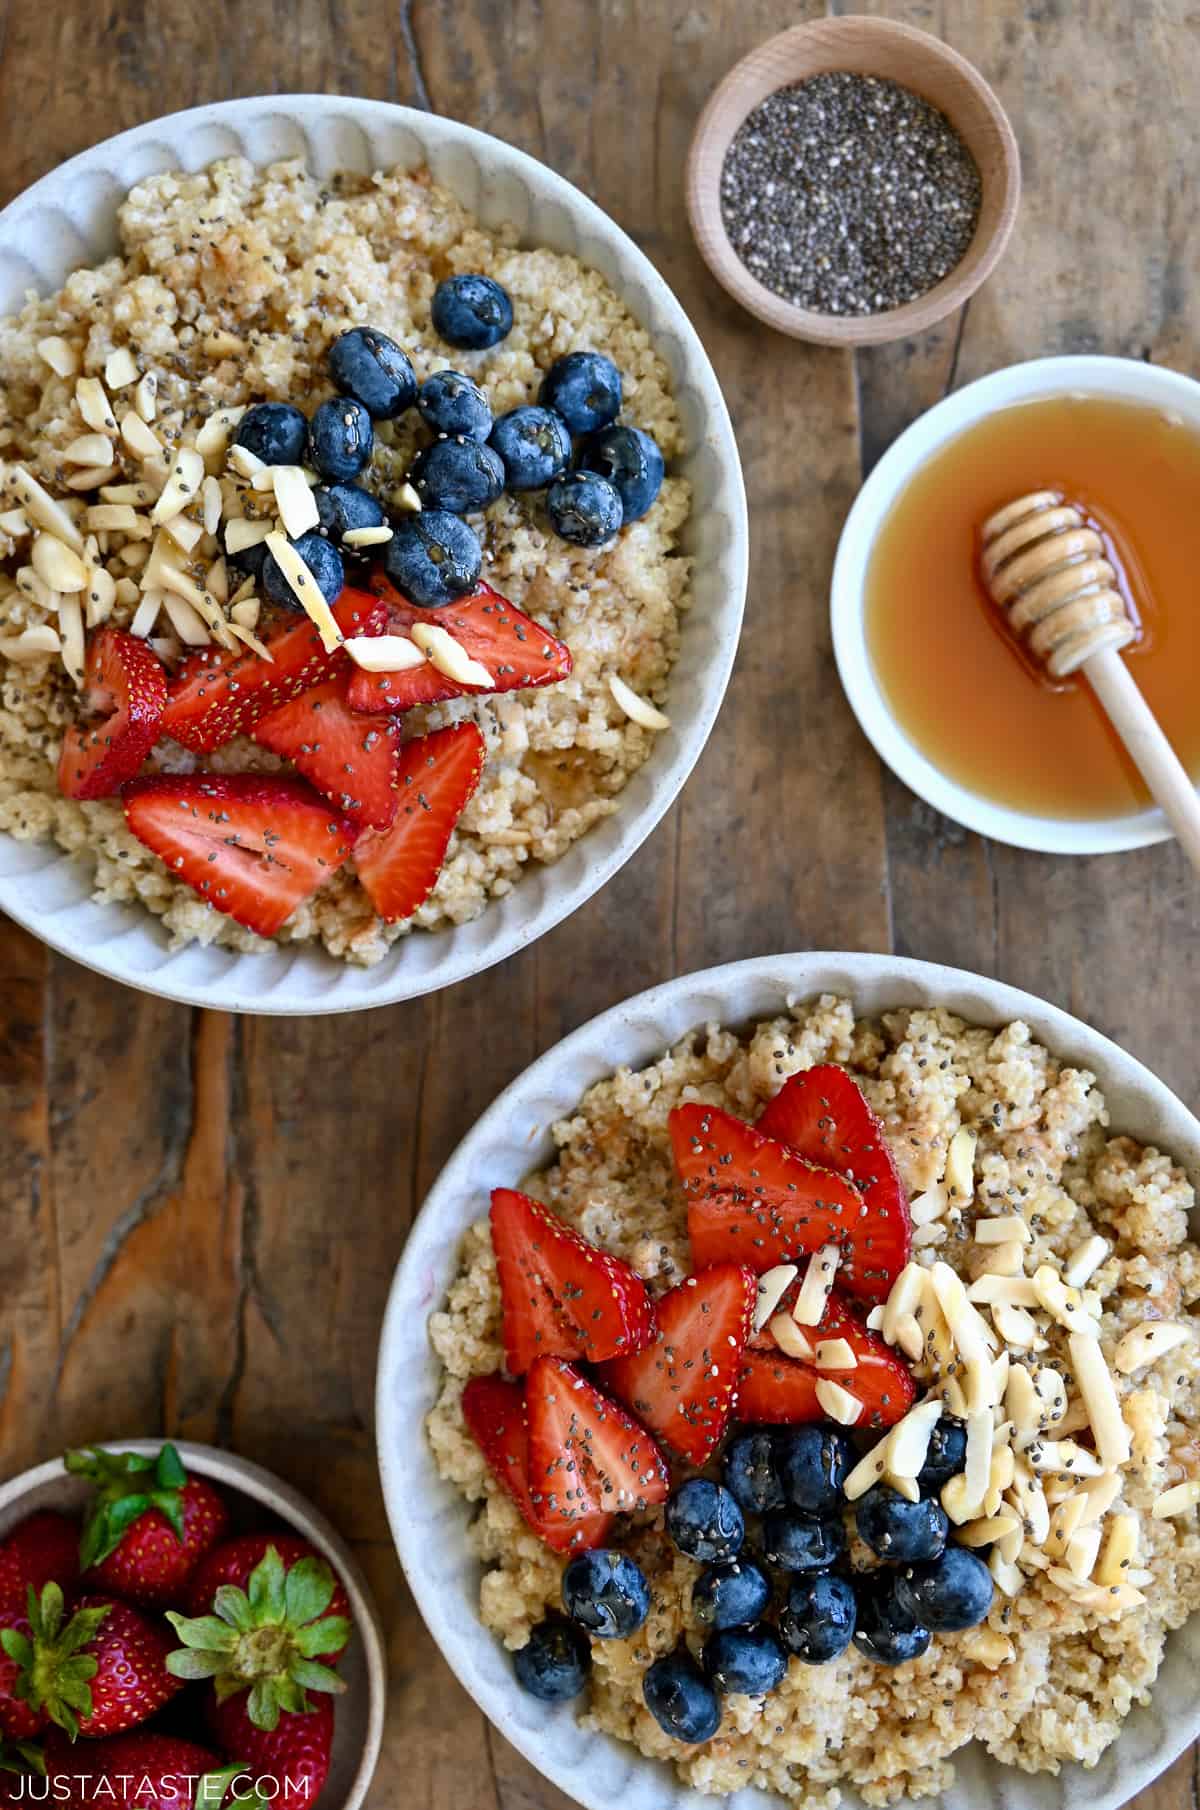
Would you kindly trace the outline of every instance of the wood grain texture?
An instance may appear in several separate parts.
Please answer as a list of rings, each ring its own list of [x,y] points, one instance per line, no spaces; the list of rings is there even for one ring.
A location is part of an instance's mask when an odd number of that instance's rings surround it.
[[[176,108],[236,94],[307,89],[362,93],[450,113],[544,157],[630,229],[683,299],[716,365],[733,413],[750,494],[753,554],[745,637],[718,730],[683,798],[627,870],[567,923],[503,968],[436,998],[347,1020],[230,1020],[123,993],[0,923],[0,1463],[7,1474],[82,1438],[163,1431],[222,1441],[270,1465],[308,1491],[357,1544],[390,1630],[393,1693],[372,1810],[557,1810],[567,1803],[493,1732],[447,1672],[415,1613],[387,1536],[371,1441],[375,1344],[389,1276],[422,1193],[471,1121],[532,1057],[595,1012],[665,975],[787,947],[898,949],[1000,974],[1081,1012],[1144,1056],[1189,1099],[1200,1091],[1200,1061],[1181,1001],[1199,981],[1197,891],[1175,849],[1071,864],[990,846],[936,817],[881,771],[844,703],[832,659],[825,599],[837,535],[861,474],[906,423],[953,385],[1021,356],[1093,346],[1195,364],[1200,308],[1187,287],[1198,249],[1189,186],[1197,50],[1175,6],[974,0],[859,5],[940,33],[983,68],[1015,120],[1025,162],[1025,198],[1013,251],[966,311],[920,340],[851,359],[775,336],[738,310],[705,270],[684,225],[684,154],[701,107],[732,61],[775,31],[823,8],[758,0],[273,0],[205,9],[176,0],[0,0],[0,189],[6,199],[63,158],[113,131]],[[1193,1761],[1185,1758],[1141,1801],[1140,1810],[1195,1810]]]

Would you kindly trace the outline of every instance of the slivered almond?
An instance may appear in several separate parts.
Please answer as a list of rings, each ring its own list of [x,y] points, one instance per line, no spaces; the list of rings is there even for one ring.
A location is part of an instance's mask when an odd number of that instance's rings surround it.
[[[66,379],[76,375],[80,365],[79,353],[73,345],[61,336],[53,335],[37,341],[36,351],[46,364],[60,377]]]
[[[940,1493],[940,1501],[949,1519],[958,1526],[978,1518],[982,1504],[972,1500],[965,1473],[960,1473],[947,1481]]]
[[[121,439],[138,460],[156,459],[164,451],[158,438],[137,412],[131,409],[122,416],[120,427]]]
[[[85,492],[98,489],[114,475],[116,470],[115,464],[74,468],[65,479],[65,487],[73,491]]]
[[[644,728],[655,731],[664,731],[670,727],[670,718],[629,686],[626,681],[614,672],[608,679],[609,689],[618,706],[628,718]]]
[[[911,1242],[913,1250],[920,1250],[940,1245],[946,1242],[949,1235],[948,1227],[944,1223],[936,1222],[917,1227],[913,1232]]]
[[[89,569],[85,608],[87,627],[95,627],[108,619],[116,600],[116,582],[106,567],[93,565]]]
[[[30,521],[24,510],[17,508],[0,512],[0,530],[14,539],[23,538],[32,532]]]
[[[852,1502],[860,1498],[883,1477],[887,1467],[884,1456],[886,1438],[869,1451],[849,1473],[843,1485],[843,1492],[847,1500]]]
[[[1051,1515],[1041,1481],[1026,1464],[1020,1453],[1014,1453],[1014,1475],[1010,1498],[1025,1522],[1031,1540],[1039,1546],[1043,1545],[1050,1531]]]
[[[816,1381],[815,1392],[817,1402],[828,1417],[843,1426],[854,1426],[860,1418],[863,1410],[862,1401],[838,1383],[827,1377],[821,1377]]]
[[[101,433],[116,433],[117,425],[107,393],[99,379],[92,377],[82,377],[77,380],[75,393],[77,406],[82,417],[88,426]]]
[[[59,653],[62,645],[57,631],[48,624],[35,624],[27,627],[14,636],[0,637],[0,654],[15,664],[24,664]]]
[[[1114,1354],[1114,1365],[1121,1374],[1128,1375],[1140,1368],[1154,1362],[1189,1339],[1187,1327],[1180,1324],[1166,1321],[1145,1321],[1126,1332],[1117,1344]]]
[[[968,1412],[966,1397],[957,1378],[951,1376],[946,1378],[943,1387],[943,1398],[948,1411],[957,1418],[965,1420]]]
[[[911,1315],[922,1303],[927,1272],[917,1263],[909,1262],[902,1268],[893,1284],[883,1308],[881,1331],[885,1341],[893,1345],[896,1341],[895,1329],[898,1319],[904,1315]]]
[[[130,576],[123,576],[116,580],[115,591],[116,601],[120,602],[125,608],[136,608],[140,594],[136,583]]]
[[[1079,1526],[1068,1542],[1066,1548],[1066,1567],[1081,1581],[1090,1579],[1096,1562],[1101,1542],[1102,1530],[1097,1524]]]
[[[1160,1520],[1191,1512],[1200,1502],[1200,1479],[1188,1479],[1166,1490],[1153,1502],[1152,1519]]]
[[[1015,1241],[1023,1245],[1032,1243],[1032,1235],[1026,1222],[1018,1215],[1009,1215],[1000,1217],[976,1220],[974,1231],[975,1242],[982,1245],[1003,1244]]]
[[[996,1546],[1003,1559],[1014,1564],[1019,1560],[1025,1540],[1024,1526],[1014,1512],[1014,1529],[997,1539]]]
[[[990,1364],[992,1335],[979,1313],[969,1300],[961,1279],[946,1263],[939,1261],[933,1265],[930,1273],[934,1290],[947,1322],[956,1347],[964,1359]]]
[[[976,1246],[973,1255],[973,1273],[977,1279],[984,1276],[1019,1277],[1023,1272],[1025,1247],[1013,1239],[1003,1244]]]
[[[839,1248],[832,1243],[821,1247],[809,1257],[791,1314],[799,1326],[817,1326],[824,1316],[835,1277],[840,1255]]]
[[[1004,1302],[992,1304],[991,1313],[992,1322],[1007,1346],[1016,1350],[1032,1350],[1038,1339],[1037,1325],[1027,1310]]]
[[[276,504],[286,532],[294,540],[307,532],[320,526],[320,517],[316,501],[302,470],[296,466],[279,465],[271,468]]]
[[[914,1227],[920,1227],[937,1221],[943,1218],[947,1210],[948,1200],[943,1186],[936,1182],[931,1188],[913,1198],[909,1203],[909,1216]]]
[[[30,519],[78,553],[83,551],[83,537],[70,513],[45,490],[42,485],[20,464],[11,467],[10,481],[14,494],[27,513]]]
[[[883,1304],[877,1304],[871,1308],[866,1318],[866,1325],[869,1330],[883,1333],[884,1317],[885,1310]]]
[[[1073,1491],[1055,1507],[1051,1517],[1049,1533],[1044,1543],[1045,1549],[1053,1558],[1061,1559],[1065,1554],[1068,1543],[1082,1521],[1087,1504],[1085,1495],[1080,1491]]]
[[[1040,1404],[1042,1424],[1046,1427],[1053,1425],[1059,1429],[1067,1407],[1066,1385],[1062,1376],[1056,1369],[1043,1365],[1034,1374],[1034,1390]]]
[[[151,520],[158,525],[164,525],[177,515],[196,497],[204,480],[205,471],[203,458],[194,447],[181,447],[175,455],[166,484],[151,513]]]
[[[78,595],[63,596],[58,613],[58,631],[61,642],[61,655],[63,664],[77,689],[83,685],[85,670],[85,640],[82,610]]]
[[[134,393],[134,406],[141,419],[148,423],[155,419],[157,404],[157,378],[154,373],[147,371],[139,380]],[[241,413],[245,410],[235,411]]]
[[[1001,1632],[985,1625],[966,1631],[960,1642],[960,1650],[970,1659],[993,1671],[1014,1663],[1016,1656],[1016,1650],[1012,1640]]]
[[[898,1476],[885,1469],[883,1482],[906,1500],[913,1503],[919,1502],[921,1498],[921,1492],[915,1479]]]
[[[1097,1451],[1105,1469],[1116,1469],[1128,1462],[1131,1452],[1131,1435],[1123,1419],[1115,1386],[1096,1337],[1074,1333],[1069,1336],[1068,1347],[1074,1375],[1087,1411]]]
[[[192,604],[182,597],[165,591],[162,601],[167,614],[181,641],[188,646],[206,646],[210,640],[208,628]]]
[[[790,1356],[803,1361],[812,1362],[814,1355],[813,1346],[802,1330],[789,1315],[777,1313],[769,1320],[767,1328],[781,1350]]]
[[[259,599],[251,597],[231,605],[230,612],[231,620],[239,626],[252,630],[256,628],[261,611],[261,604]],[[345,644],[348,652],[352,646],[349,639]]]
[[[992,1405],[998,1407],[1003,1401],[1012,1360],[1008,1350],[1003,1350],[992,1362]]]
[[[265,462],[247,448],[234,443],[229,449],[228,462],[240,476],[250,480],[257,474],[267,469]]]
[[[214,461],[225,454],[234,430],[246,411],[246,407],[219,408],[203,423],[196,436],[196,447],[205,459]]]
[[[967,1292],[969,1300],[975,1304],[991,1306],[998,1302],[1028,1308],[1037,1308],[1041,1302],[1032,1280],[1023,1276],[1008,1277],[992,1274],[984,1274],[971,1284]]]
[[[1004,1493],[1012,1483],[1014,1475],[1014,1456],[1011,1446],[1006,1443],[993,1445],[987,1492],[984,1499],[984,1511],[987,1516],[993,1516],[999,1512]]]
[[[393,536],[393,528],[384,524],[349,529],[342,536],[343,543],[356,548],[370,547],[386,544]]]
[[[52,587],[29,565],[18,568],[16,575],[16,582],[18,589],[39,607],[48,613],[57,613],[61,602],[61,595]]]
[[[73,466],[106,467],[112,463],[114,455],[113,443],[106,435],[94,432],[76,437],[63,451],[62,456],[64,462]]]
[[[966,1449],[964,1471],[966,1500],[970,1504],[973,1516],[977,1516],[982,1509],[989,1483],[995,1425],[991,1408],[969,1413],[966,1422]]]
[[[153,494],[148,486],[140,483],[127,484],[111,485],[102,487],[100,492],[103,502],[119,505],[129,505],[138,509],[153,501]]]
[[[1063,1271],[1064,1281],[1071,1287],[1082,1288],[1107,1257],[1109,1249],[1107,1241],[1099,1235],[1092,1235],[1083,1241],[1069,1256]]]
[[[971,1548],[994,1544],[1007,1535],[1020,1530],[1020,1524],[1016,1515],[1008,1511],[970,1522],[958,1529],[955,1538],[958,1543]]]
[[[1126,1512],[1111,1515],[1108,1520],[1102,1550],[1092,1575],[1095,1582],[1103,1586],[1117,1586],[1126,1580],[1126,1575],[1138,1555],[1140,1535],[1139,1516]]]
[[[35,537],[32,547],[31,562],[34,570],[46,585],[60,593],[72,593],[85,590],[88,580],[88,567],[79,554],[50,533],[44,532]]]
[[[201,487],[201,497],[203,525],[206,532],[215,536],[220,526],[223,506],[222,490],[218,479],[213,476],[206,476]]]
[[[407,636],[384,635],[377,637],[355,637],[345,640],[345,650],[359,667],[368,672],[396,672],[424,665],[426,658]],[[763,1326],[756,1321],[754,1331],[761,1331]]]
[[[858,1360],[849,1342],[842,1337],[828,1340],[818,1341],[816,1345],[815,1362],[818,1369],[828,1371],[849,1371],[857,1368]]]
[[[1075,1480],[1100,1475],[1104,1468],[1096,1455],[1069,1439],[1056,1440],[1038,1439],[1026,1448],[1026,1455],[1031,1467],[1040,1473],[1063,1473]]]
[[[104,381],[110,390],[119,390],[137,382],[139,377],[138,365],[128,347],[119,347],[109,354],[106,360],[104,370]]]
[[[952,1137],[948,1150],[944,1181],[947,1192],[953,1204],[960,1207],[973,1198],[974,1188],[973,1168],[977,1141],[977,1132],[967,1127],[960,1127]]]
[[[410,631],[411,639],[418,648],[426,654],[435,668],[458,683],[487,688],[494,684],[493,676],[486,666],[469,655],[459,642],[441,625],[415,622]],[[268,545],[272,545],[273,537],[268,540]]]
[[[993,1548],[988,1562],[990,1571],[997,1588],[1005,1595],[1011,1598],[1019,1595],[1024,1585],[1024,1579],[1020,1568],[1001,1554],[998,1548]]]
[[[1057,1322],[1072,1332],[1094,1337],[1098,1330],[1095,1322],[1083,1307],[1078,1290],[1069,1287],[1050,1265],[1042,1265],[1034,1272],[1033,1285],[1038,1301]]]
[[[895,1326],[895,1342],[912,1363],[918,1362],[924,1354],[925,1338],[921,1325],[914,1314],[907,1314],[900,1317]]]
[[[268,520],[259,520],[243,517],[235,517],[225,523],[224,537],[226,550],[230,555],[234,555],[260,543],[272,532],[272,523]]]
[[[1119,1496],[1123,1487],[1120,1475],[1115,1472],[1107,1472],[1098,1477],[1085,1480],[1082,1489],[1086,1499],[1086,1505],[1080,1525],[1087,1525],[1101,1520]]]
[[[972,1355],[965,1360],[962,1371],[963,1386],[969,1414],[990,1411],[997,1403],[994,1368],[989,1356],[979,1357]]]
[[[917,1404],[891,1429],[884,1442],[884,1460],[890,1474],[904,1478],[917,1478],[925,1463],[932,1434],[941,1416],[943,1404],[938,1398],[930,1398]]]
[[[90,506],[85,512],[84,523],[88,529],[97,533],[111,532],[132,533],[138,528],[138,515],[130,504],[102,503]]]
[[[752,1318],[752,1328],[755,1333],[760,1332],[775,1312],[785,1292],[799,1272],[796,1265],[785,1264],[775,1266],[758,1276],[756,1300]],[[403,640],[408,647],[419,653],[405,637],[380,637],[377,639]],[[347,642],[348,649],[353,645]]]
[[[193,552],[204,533],[202,523],[185,514],[179,513],[172,516],[166,526],[166,530],[175,544],[185,553]]]
[[[394,491],[392,497],[392,507],[398,511],[406,513],[420,513],[422,508],[419,494],[410,483],[405,482]]]

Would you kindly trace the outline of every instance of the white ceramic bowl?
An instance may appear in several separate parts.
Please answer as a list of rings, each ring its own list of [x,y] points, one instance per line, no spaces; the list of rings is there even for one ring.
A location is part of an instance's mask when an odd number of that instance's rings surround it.
[[[532,869],[513,890],[468,925],[405,937],[372,970],[350,967],[307,945],[253,956],[192,945],[172,954],[160,923],[141,907],[93,904],[86,869],[50,844],[26,844],[0,836],[0,907],[53,947],[114,979],[190,1004],[255,1013],[308,1014],[355,1010],[411,998],[454,983],[518,952],[586,901],[630,858],[673,802],[704,747],[720,706],[738,641],[746,588],[747,542],[746,505],[737,448],[718,383],[697,335],[665,282],[625,233],[580,191],[532,158],[501,141],[439,116],[380,102],[333,96],[279,96],[233,101],[171,115],[117,136],[61,165],[0,213],[0,315],[19,308],[29,287],[51,292],[76,267],[96,262],[117,250],[116,210],[128,189],[141,178],[172,168],[197,169],[224,155],[243,154],[256,163],[301,156],[318,174],[424,163],[489,227],[513,221],[525,241],[575,255],[602,273],[648,332],[672,373],[689,451],[676,468],[693,483],[693,510],[683,543],[693,560],[693,605],[684,619],[680,657],[671,677],[668,706],[672,724],[621,796],[617,813],[590,831],[553,866]]]
[[[1097,854],[1131,849],[1167,839],[1172,834],[1157,807],[1107,819],[1071,820],[1039,816],[1008,807],[964,787],[928,759],[895,720],[874,670],[865,633],[865,578],[881,525],[911,478],[941,446],[998,409],[1064,392],[1126,400],[1176,413],[1200,432],[1200,384],[1180,373],[1136,360],[1085,355],[1041,359],[1009,367],[965,386],[918,418],[883,456],[860,491],[844,526],[834,568],[831,603],[834,649],[843,686],[863,730],[879,754],[905,784],[939,811],[979,833],[1020,847],[1058,854]]]
[[[351,1607],[355,1631],[339,1667],[348,1689],[337,1701],[333,1750],[329,1777],[321,1798],[321,1810],[357,1810],[364,1800],[376,1766],[382,1736],[386,1695],[386,1667],[384,1641],[378,1614],[361,1571],[347,1545],[329,1522],[294,1488],[265,1469],[234,1454],[201,1444],[176,1440],[175,1445],[189,1473],[208,1479],[231,1498],[236,1520],[238,1507],[257,1524],[276,1517],[312,1543],[327,1559],[344,1584]],[[37,1510],[49,1508],[71,1513],[81,1510],[90,1493],[86,1480],[69,1475],[58,1458],[0,1483],[0,1540],[14,1524]],[[157,1453],[162,1441],[133,1439],[103,1442],[111,1450]]]
[[[574,1111],[585,1089],[623,1064],[635,1068],[656,1059],[684,1033],[709,1021],[739,1026],[778,1013],[793,999],[833,992],[849,996],[868,1015],[903,1004],[945,1005],[975,1023],[999,1025],[1020,1017],[1051,1050],[1095,1071],[1107,1097],[1114,1127],[1166,1149],[1200,1178],[1200,1123],[1147,1069],[1095,1030],[1050,1004],[989,979],[937,965],[876,955],[811,953],[746,961],[678,978],[628,1000],[574,1032],[528,1068],[477,1122],[441,1172],[411,1232],[391,1293],[382,1339],[377,1382],[377,1438],[385,1496],[395,1543],[421,1612],[456,1675],[507,1739],[552,1781],[590,1810],[702,1810],[714,1800],[681,1786],[668,1766],[642,1758],[631,1746],[580,1727],[570,1705],[552,1708],[524,1694],[515,1683],[510,1657],[477,1618],[479,1567],[467,1545],[468,1504],[437,1475],[422,1427],[440,1381],[425,1327],[455,1273],[461,1234],[487,1211],[490,1188],[514,1184],[554,1154],[549,1125]],[[950,1810],[1115,1810],[1170,1763],[1200,1732],[1200,1707],[1193,1684],[1200,1661],[1199,1617],[1171,1638],[1151,1706],[1134,1712],[1096,1770],[1066,1765],[1059,1777],[1030,1776],[1002,1767],[973,1745],[957,1757],[957,1785],[940,1800]],[[785,1799],[748,1788],[731,1799],[734,1810],[785,1810]]]

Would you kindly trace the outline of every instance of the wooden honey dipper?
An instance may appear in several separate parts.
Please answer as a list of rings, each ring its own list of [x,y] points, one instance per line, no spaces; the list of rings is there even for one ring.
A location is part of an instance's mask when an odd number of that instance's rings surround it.
[[[1052,678],[1061,679],[1079,670],[1084,674],[1192,864],[1200,871],[1200,796],[1119,654],[1138,635],[1102,537],[1080,510],[1056,491],[1041,490],[1019,498],[992,514],[983,525],[981,566],[985,587],[1013,630]]]

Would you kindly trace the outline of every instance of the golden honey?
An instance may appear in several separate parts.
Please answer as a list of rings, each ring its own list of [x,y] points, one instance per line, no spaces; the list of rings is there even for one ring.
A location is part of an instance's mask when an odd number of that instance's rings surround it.
[[[943,447],[916,473],[880,528],[866,578],[866,633],[875,673],[899,727],[931,761],[958,784],[1004,805],[1051,818],[1084,819],[1130,814],[1150,802],[1145,786],[1084,679],[1052,684],[1030,664],[988,597],[979,573],[980,529],[987,516],[1014,496],[1036,489],[1056,489],[1081,506],[1107,538],[1124,575],[1141,636],[1122,656],[1189,772],[1200,775],[1200,431],[1157,409],[1114,400],[1063,395],[1000,409]]]

